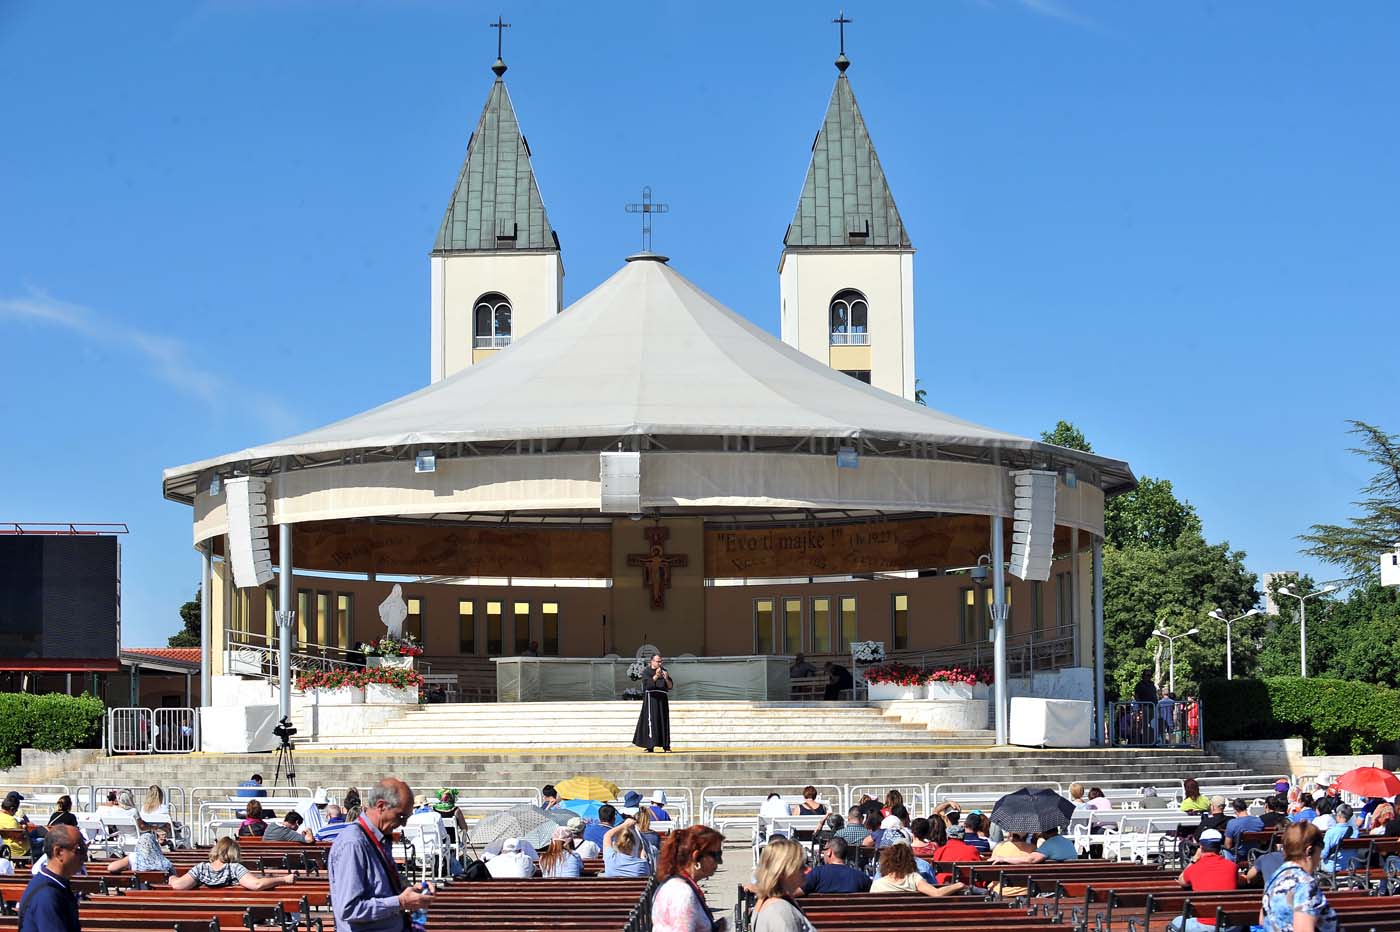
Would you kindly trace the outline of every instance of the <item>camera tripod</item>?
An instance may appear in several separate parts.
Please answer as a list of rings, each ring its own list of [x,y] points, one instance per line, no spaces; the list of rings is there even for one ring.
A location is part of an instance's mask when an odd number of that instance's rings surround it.
[[[295,747],[289,737],[282,737],[280,745],[276,751],[276,766],[274,778],[274,787],[281,785],[281,781],[284,771],[290,788],[296,785],[296,778],[293,752]]]

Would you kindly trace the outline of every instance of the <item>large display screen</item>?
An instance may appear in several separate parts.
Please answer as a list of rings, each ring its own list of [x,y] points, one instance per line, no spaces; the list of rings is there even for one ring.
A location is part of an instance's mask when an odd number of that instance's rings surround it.
[[[105,535],[0,535],[0,658],[58,658],[115,659],[120,652],[120,553],[117,538]]]

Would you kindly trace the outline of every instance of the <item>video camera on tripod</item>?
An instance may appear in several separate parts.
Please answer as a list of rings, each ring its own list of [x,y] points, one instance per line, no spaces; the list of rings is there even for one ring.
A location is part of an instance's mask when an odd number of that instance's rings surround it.
[[[276,752],[277,760],[274,778],[274,786],[279,786],[284,770],[288,781],[288,786],[294,786],[296,780],[293,756],[294,745],[291,739],[298,731],[289,717],[283,717],[274,727],[272,731],[274,736],[280,740],[280,744]]]

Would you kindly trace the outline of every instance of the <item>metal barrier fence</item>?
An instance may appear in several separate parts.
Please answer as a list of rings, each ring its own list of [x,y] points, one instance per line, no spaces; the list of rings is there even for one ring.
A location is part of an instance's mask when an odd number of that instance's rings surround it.
[[[1200,748],[1204,746],[1201,724],[1201,709],[1199,700],[1172,701],[1164,700],[1159,702],[1114,702],[1109,704],[1107,722],[1110,732],[1109,742],[1111,746]]]
[[[154,709],[142,708],[114,708],[109,710],[106,725],[106,748],[109,754],[176,754],[191,753],[199,749],[199,719],[195,708],[182,707]]]

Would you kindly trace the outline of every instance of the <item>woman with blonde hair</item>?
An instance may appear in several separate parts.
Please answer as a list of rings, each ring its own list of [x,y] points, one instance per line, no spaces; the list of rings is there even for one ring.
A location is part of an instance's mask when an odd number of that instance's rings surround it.
[[[753,889],[757,897],[753,912],[752,932],[815,932],[815,928],[803,913],[794,898],[804,879],[805,855],[803,847],[796,841],[780,836],[771,839],[761,851]]]
[[[290,873],[280,876],[269,876],[255,877],[241,862],[241,851],[236,840],[228,836],[218,840],[211,849],[207,861],[196,865],[183,875],[171,878],[169,885],[172,890],[188,890],[197,887],[217,888],[238,885],[253,891],[269,890],[279,886],[295,883],[295,874]]]
[[[723,836],[708,826],[699,825],[671,832],[662,846],[657,872],[659,883],[652,901],[651,914],[653,932],[709,932],[719,927],[697,882],[714,875],[723,859]]]
[[[964,890],[965,884],[955,883],[939,886],[930,883],[919,874],[911,847],[904,843],[896,843],[879,850],[880,873],[871,885],[870,893],[912,892],[936,897],[954,894]]]
[[[661,839],[659,834],[651,829],[652,816],[649,807],[641,806],[635,817],[637,830],[650,848],[653,856],[659,852],[661,845]]]
[[[655,872],[646,843],[638,832],[636,820],[629,817],[604,835],[603,841],[604,877],[650,877]]]

